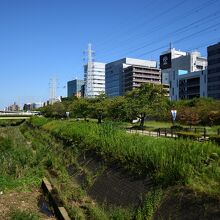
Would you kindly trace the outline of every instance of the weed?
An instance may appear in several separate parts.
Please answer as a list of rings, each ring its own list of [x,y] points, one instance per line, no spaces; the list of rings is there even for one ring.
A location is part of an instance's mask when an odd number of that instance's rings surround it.
[[[11,220],[37,220],[39,219],[38,215],[37,215],[34,213],[27,211],[16,210],[12,211],[10,218],[11,216]]]

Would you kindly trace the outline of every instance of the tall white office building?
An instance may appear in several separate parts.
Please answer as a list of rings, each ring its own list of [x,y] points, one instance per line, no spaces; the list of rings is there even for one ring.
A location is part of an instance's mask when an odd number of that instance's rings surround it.
[[[105,64],[103,63],[97,62],[93,62],[89,64],[86,64],[84,67],[84,72],[85,90],[85,97],[88,97],[92,98],[97,96],[103,93],[105,93]]]

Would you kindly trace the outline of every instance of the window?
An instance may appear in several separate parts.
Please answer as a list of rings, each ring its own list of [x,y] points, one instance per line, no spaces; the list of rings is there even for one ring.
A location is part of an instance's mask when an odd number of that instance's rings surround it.
[[[208,74],[212,74],[220,72],[220,68],[211,68],[213,69],[208,69]]]
[[[208,82],[213,82],[220,81],[220,76],[215,76],[217,77],[210,77],[208,78]]]

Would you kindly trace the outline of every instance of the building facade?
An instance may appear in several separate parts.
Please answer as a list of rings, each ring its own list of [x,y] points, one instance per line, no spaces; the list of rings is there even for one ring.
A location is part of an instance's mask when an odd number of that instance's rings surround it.
[[[107,95],[111,97],[124,95],[124,93],[130,88],[131,79],[133,83],[133,80],[134,76],[129,76],[129,74],[135,75],[134,69],[128,69],[126,70],[126,74],[124,74],[124,71],[127,67],[132,66],[136,66],[136,68],[147,68],[152,68],[156,69],[157,65],[156,61],[152,61],[144,60],[129,58],[125,58],[106,64],[105,71],[105,80],[106,84],[105,90]],[[128,80],[128,82],[125,81]]]
[[[179,96],[179,80],[185,78],[192,76],[193,79],[193,72],[198,72],[194,74],[197,78],[199,77],[200,79],[200,75],[205,74],[206,76],[207,72],[203,73],[203,71],[207,69],[207,60],[206,58],[201,56],[202,55],[198,52],[191,52],[191,53],[180,51],[175,50],[175,48],[172,48],[167,51],[163,52],[161,56],[160,57],[160,66],[162,73],[162,83],[165,84],[169,85],[170,89],[170,96],[171,100],[177,100],[181,98],[183,96]],[[204,91],[207,96],[206,88],[200,88],[203,92],[198,94],[200,94],[203,98],[203,94]],[[201,87],[205,86],[207,84],[201,83]]]
[[[85,85],[84,96],[89,98],[93,98],[103,93],[105,93],[105,63],[96,62],[92,62],[87,64],[84,66],[84,77]]]
[[[36,103],[25,103],[23,107],[23,110],[26,111],[30,111],[35,110],[39,108],[44,106],[44,103],[42,102],[38,102]]]
[[[178,94],[173,94],[176,95],[177,95],[177,99],[190,99],[198,97],[207,97],[207,68],[206,70],[198,71],[190,73],[179,75],[178,80],[179,81],[178,86],[180,88],[176,89],[178,92]]]
[[[220,99],[220,42],[216,44],[208,47],[207,49],[208,55],[208,96],[213,98],[216,99]]]
[[[84,85],[84,80],[79,80],[75,79],[77,80],[68,81],[67,84],[67,96],[70,97],[74,96],[79,97],[81,97],[81,86]]]
[[[5,108],[6,111],[19,111],[20,110],[20,106],[18,104],[17,105],[15,101],[13,104]]]
[[[125,68],[123,72],[123,93],[124,95],[127,91],[131,91],[133,88],[137,88],[140,87],[141,84],[146,83],[150,83],[161,84],[161,74],[160,69],[156,68],[141,66],[137,65],[133,65]]]

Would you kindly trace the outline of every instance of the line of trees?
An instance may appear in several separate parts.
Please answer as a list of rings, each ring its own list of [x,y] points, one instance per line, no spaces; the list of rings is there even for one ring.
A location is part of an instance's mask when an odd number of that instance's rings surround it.
[[[220,102],[209,98],[199,98],[190,100],[170,101],[166,95],[166,92],[161,85],[149,84],[142,84],[140,88],[134,89],[126,94],[125,96],[109,97],[103,94],[93,99],[71,97],[73,98],[67,98],[61,102],[46,106],[40,109],[43,114],[47,117],[60,118],[66,118],[66,112],[69,112],[71,118],[83,118],[86,120],[89,118],[96,118],[99,124],[104,119],[115,121],[128,121],[130,122],[139,118],[140,126],[143,127],[146,119],[151,119],[163,121],[171,121],[171,115],[170,110],[174,108],[177,110],[177,121],[187,125],[195,125],[200,124],[213,126],[211,125],[220,124]]]

